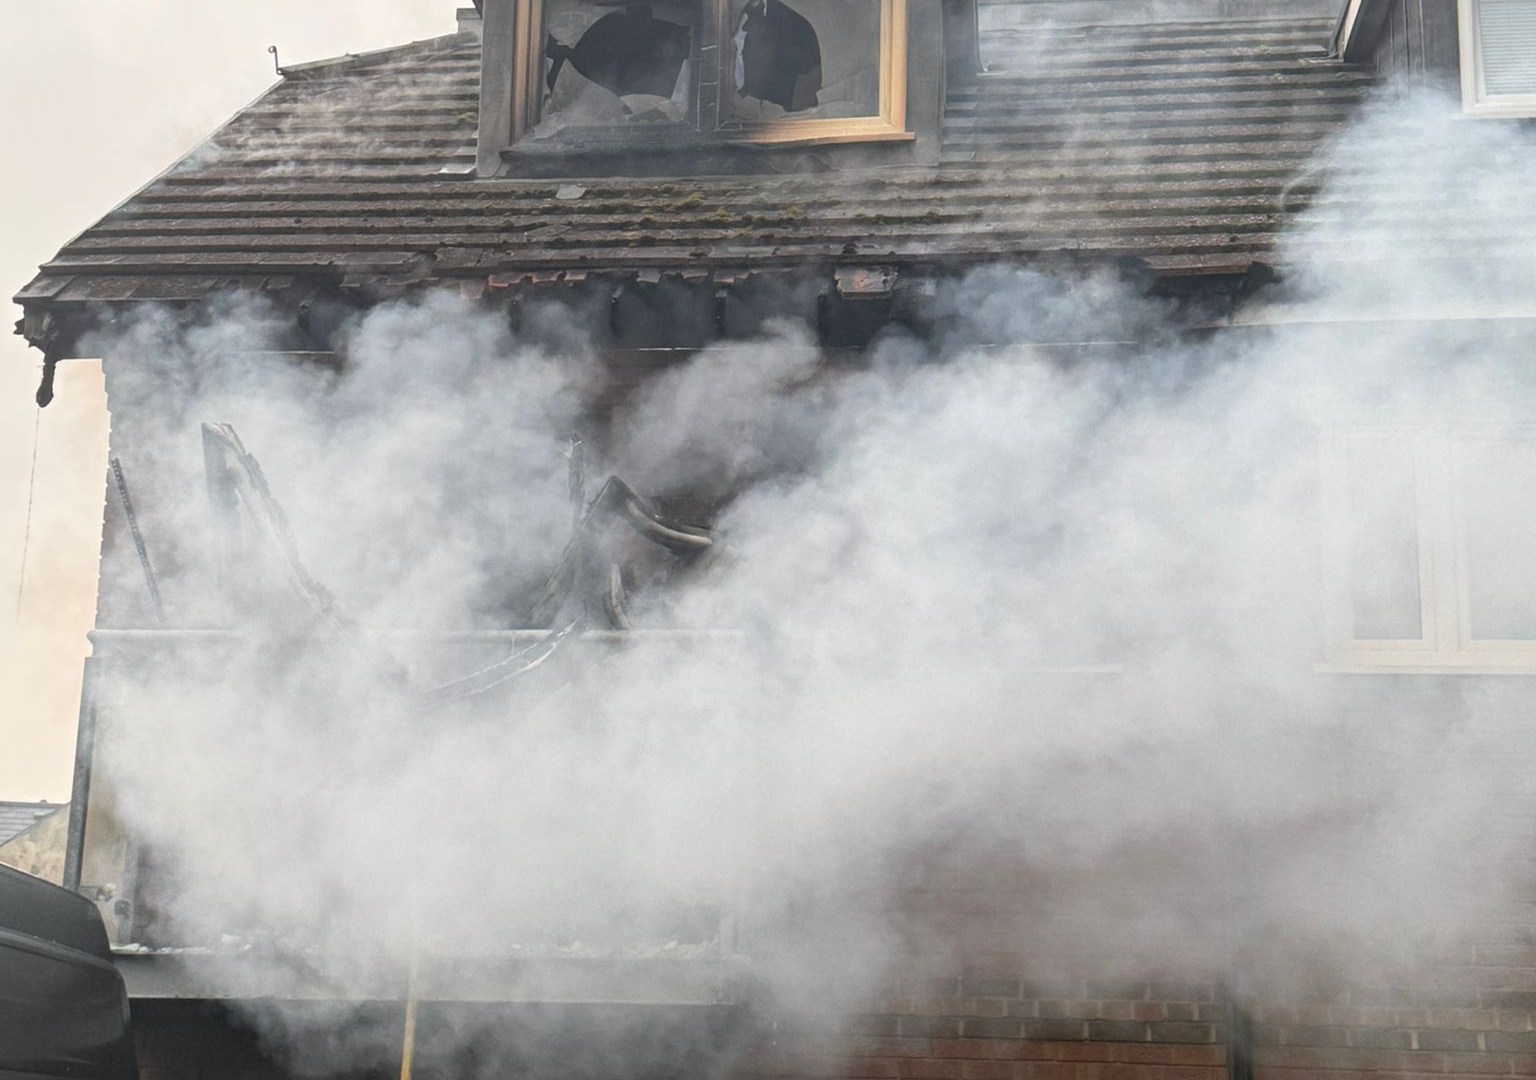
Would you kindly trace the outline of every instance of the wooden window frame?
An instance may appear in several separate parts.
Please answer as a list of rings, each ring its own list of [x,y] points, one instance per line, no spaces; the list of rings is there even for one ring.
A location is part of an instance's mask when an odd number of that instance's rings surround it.
[[[482,176],[496,174],[503,151],[523,139],[538,122],[542,95],[542,17],[544,0],[486,0],[481,48],[486,56],[511,56],[511,64],[482,63],[477,171]],[[797,146],[823,144],[914,140],[916,135],[907,129],[908,0],[878,0],[881,6],[879,53],[879,104],[875,116],[847,118],[781,119],[766,123],[722,125],[718,107],[713,125],[701,124],[692,130],[720,143]],[[702,43],[717,53],[719,94],[731,83],[725,42],[730,32],[732,0],[712,0],[715,11],[704,15],[704,25],[712,29],[716,40]],[[654,132],[636,133],[637,142],[654,138]]]
[[[788,117],[769,122],[727,128],[717,123],[717,134],[729,141],[766,145],[804,145],[902,140],[915,138],[906,128],[907,70],[907,0],[880,0],[879,81],[879,101],[876,114],[870,117],[797,119]],[[733,35],[732,0],[715,0],[717,53],[719,58],[718,85],[723,88],[730,85],[733,77],[731,56],[724,43]]]
[[[1334,44],[1335,52],[1342,57],[1350,51],[1360,12],[1363,5],[1363,0],[1350,0],[1340,21]]]
[[[1536,639],[1479,639],[1472,637],[1466,520],[1458,478],[1467,444],[1481,440],[1519,438],[1536,441],[1536,424],[1509,423],[1442,422],[1418,424],[1341,426],[1321,433],[1320,452],[1326,578],[1325,601],[1327,670],[1364,673],[1536,673]],[[1419,556],[1420,637],[1415,639],[1365,639],[1354,637],[1349,555],[1348,479],[1345,450],[1351,439],[1393,436],[1411,447]]]
[[[1458,31],[1463,111],[1470,116],[1484,118],[1525,118],[1536,117],[1536,93],[1517,95],[1502,95],[1491,97],[1485,93],[1479,20],[1480,0],[1458,0]]]
[[[520,141],[538,120],[540,68],[539,64],[543,0],[488,0],[483,11],[480,118],[478,158],[482,174],[493,161],[499,165],[501,150]],[[511,56],[511,64],[490,64],[484,57]]]

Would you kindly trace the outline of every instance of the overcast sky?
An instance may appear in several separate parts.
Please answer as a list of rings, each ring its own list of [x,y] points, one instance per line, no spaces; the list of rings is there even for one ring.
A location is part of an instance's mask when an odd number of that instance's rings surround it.
[[[267,45],[276,44],[285,63],[323,58],[453,32],[453,0],[263,0],[259,3],[211,4],[204,0],[73,0],[0,0],[0,141],[6,162],[0,173],[0,296],[12,296],[59,247],[178,158],[275,80]],[[99,372],[90,365],[62,365],[56,402],[40,414],[32,404],[40,357],[7,332],[21,312],[9,304],[0,344],[0,799],[68,799],[80,666],[93,616],[95,567],[104,492],[106,409]]]

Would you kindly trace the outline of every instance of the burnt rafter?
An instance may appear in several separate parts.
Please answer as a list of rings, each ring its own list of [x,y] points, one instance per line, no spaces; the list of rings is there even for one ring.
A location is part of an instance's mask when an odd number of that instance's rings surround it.
[[[256,459],[229,424],[202,425],[207,488],[215,525],[220,586],[230,610],[244,610],[250,591],[258,587],[251,577],[252,562],[261,560],[274,564],[292,590],[316,616],[316,624],[350,645],[379,677],[383,686],[409,698],[441,702],[474,698],[507,684],[522,684],[589,628],[631,629],[624,566],[605,543],[616,527],[687,561],[711,551],[716,544],[710,531],[673,521],[618,477],[610,477],[589,505],[584,506],[584,447],[578,438],[571,441],[570,493],[576,510],[572,537],[546,585],[535,611],[550,622],[563,615],[559,625],[522,649],[489,666],[427,690],[411,687],[394,659],[377,649],[332,593],[305,566],[287,518]]]
[[[335,595],[310,573],[299,554],[297,543],[282,507],[273,494],[257,459],[247,450],[232,425],[204,423],[202,429],[206,485],[218,532],[219,572],[227,606],[234,610],[247,572],[245,537],[256,538],[256,548],[273,553],[278,569],[297,595],[307,603],[325,626],[343,637],[357,637],[359,630],[354,620],[344,611]],[[249,526],[243,537],[240,525],[242,513]]]
[[[585,619],[577,618],[502,660],[428,691],[425,696],[429,700],[449,701],[471,699],[530,675],[543,667],[569,641],[585,627]]]
[[[134,507],[121,460],[115,455],[108,460],[110,473],[142,572],[157,624],[163,626],[167,623],[158,577],[153,567]]]

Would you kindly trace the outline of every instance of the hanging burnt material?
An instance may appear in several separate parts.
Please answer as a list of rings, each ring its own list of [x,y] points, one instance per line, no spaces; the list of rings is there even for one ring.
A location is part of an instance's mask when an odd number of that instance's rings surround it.
[[[623,10],[608,13],[589,26],[574,46],[563,44],[550,35],[544,53],[552,62],[545,82],[551,93],[566,62],[583,76],[620,97],[636,94],[670,98],[692,47],[689,27],[655,17],[650,4],[623,2]],[[619,6],[610,2],[599,6]]]
[[[654,506],[617,477],[610,477],[586,510],[532,613],[536,624],[551,625],[565,610],[578,609],[580,617],[621,630],[630,628],[629,601],[623,566],[603,540],[614,525],[657,547],[686,558],[699,556],[715,546],[710,531],[667,520]]]
[[[813,26],[805,17],[779,0],[749,0],[736,36],[737,58],[736,82],[739,94],[775,104],[790,112],[816,107],[822,83],[822,61],[819,39]]]
[[[309,571],[302,559],[286,514],[273,493],[257,458],[247,450],[233,426],[226,423],[203,423],[202,428],[205,480],[214,520],[219,584],[227,615],[238,629],[247,625],[252,611],[276,612],[272,599],[258,580],[257,567],[274,569],[310,611],[316,628],[325,630],[347,645],[387,689],[406,690],[406,674],[391,657],[366,638],[357,622],[345,611],[336,596]],[[277,625],[292,627],[291,621],[273,620]]]
[[[579,617],[560,629],[552,631],[531,645],[496,663],[428,691],[424,696],[428,700],[451,700],[472,698],[515,681],[522,680],[536,672],[585,626],[585,619]]]
[[[221,582],[226,592],[226,602],[249,602],[250,597],[230,596],[235,581],[244,576],[240,567],[247,539],[255,542],[251,548],[271,553],[273,563],[297,595],[304,599],[323,624],[344,637],[354,637],[359,631],[354,621],[343,611],[336,597],[308,571],[299,555],[297,544],[283,509],[273,495],[258,461],[244,446],[232,425],[203,423],[202,430],[206,482],[219,533]],[[246,537],[241,537],[240,522],[242,515],[250,527]]]
[[[158,578],[153,568],[134,508],[120,459],[112,456],[109,463],[115,489],[118,494],[123,512],[145,581],[157,624],[163,627],[166,622],[163,602],[159,587]]]

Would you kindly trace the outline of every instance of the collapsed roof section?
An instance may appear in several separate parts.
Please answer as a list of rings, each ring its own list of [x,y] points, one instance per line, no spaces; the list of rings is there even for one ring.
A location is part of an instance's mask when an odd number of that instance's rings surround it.
[[[391,50],[299,67],[177,165],[67,245],[19,295],[30,341],[64,357],[93,305],[149,300],[186,304],[228,288],[255,288],[299,303],[320,293],[365,302],[425,285],[492,295],[588,284],[677,282],[712,297],[754,276],[810,273],[831,283],[836,272],[874,267],[912,279],[1004,259],[1123,260],[1165,275],[1241,274],[1271,256],[1279,231],[1319,183],[1308,163],[1349,121],[1373,83],[1362,70],[1327,58],[1331,20],[1292,18],[1073,27],[994,24],[981,41],[986,70],[972,86],[951,87],[942,122],[942,161],[937,166],[764,176],[618,177],[591,180],[473,179],[481,44],[472,30]]]

